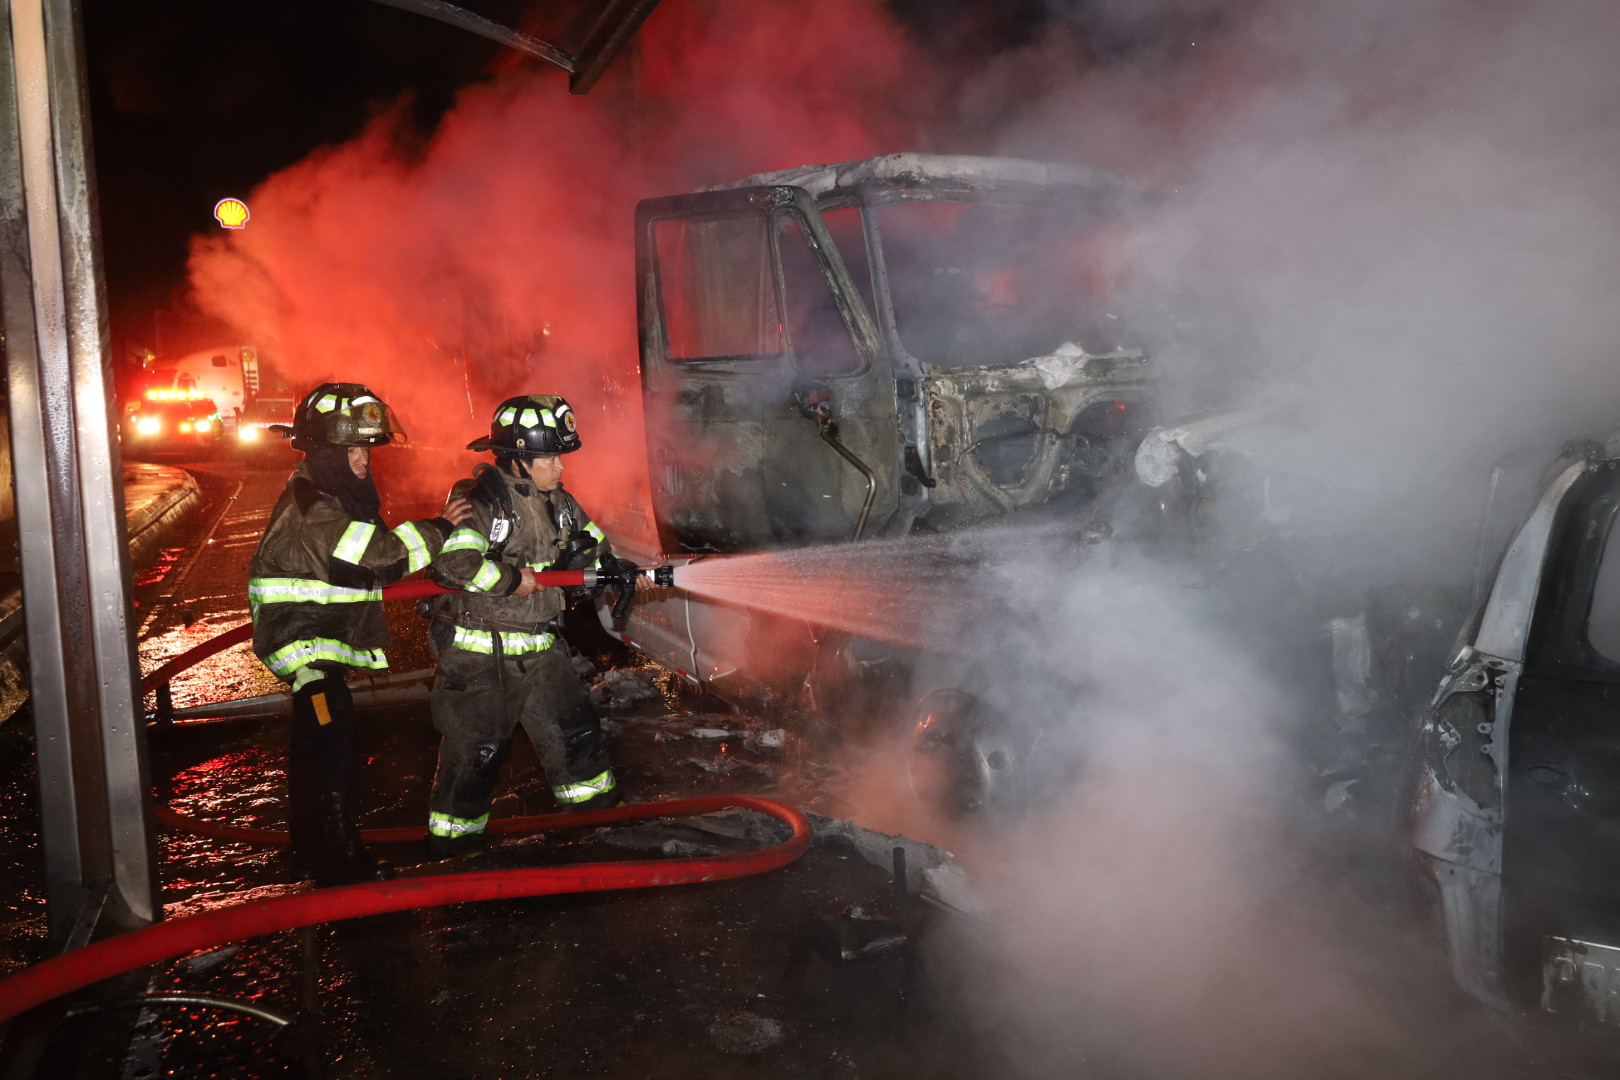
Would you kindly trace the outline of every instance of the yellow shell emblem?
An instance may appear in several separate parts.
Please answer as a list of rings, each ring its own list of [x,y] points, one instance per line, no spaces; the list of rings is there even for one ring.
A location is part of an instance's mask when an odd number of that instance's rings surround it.
[[[214,211],[214,216],[222,227],[230,229],[243,229],[251,216],[248,207],[243,201],[233,198],[226,198],[217,202]]]

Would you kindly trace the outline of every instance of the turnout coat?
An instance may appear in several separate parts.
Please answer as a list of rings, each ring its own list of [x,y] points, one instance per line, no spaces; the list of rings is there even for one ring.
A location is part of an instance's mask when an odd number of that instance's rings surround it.
[[[388,666],[382,650],[390,638],[381,601],[381,588],[429,565],[441,550],[453,527],[445,518],[408,521],[389,531],[380,518],[368,522],[351,518],[336,497],[319,489],[302,462],[289,479],[249,567],[249,602],[254,626],[253,651],[275,675],[290,683],[299,669],[311,665],[379,669]]]
[[[461,590],[443,598],[440,618],[455,624],[451,647],[484,654],[511,656],[543,651],[555,644],[554,621],[567,606],[564,590],[553,587],[538,589],[524,598],[511,595],[521,582],[521,569],[545,570],[554,566],[571,545],[585,545],[590,565],[612,552],[602,530],[590,520],[573,496],[561,487],[548,494],[539,492],[532,483],[498,469],[479,470],[484,482],[459,482],[454,492],[470,495],[471,515],[450,536],[433,565],[432,577],[442,585]],[[492,493],[489,484],[502,485]]]

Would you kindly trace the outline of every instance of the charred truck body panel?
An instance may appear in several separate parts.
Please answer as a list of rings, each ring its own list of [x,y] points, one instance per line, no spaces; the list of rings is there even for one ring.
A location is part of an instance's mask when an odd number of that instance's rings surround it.
[[[1605,442],[1570,448],[1551,472],[1538,501],[1506,550],[1453,663],[1420,719],[1409,803],[1412,845],[1436,887],[1455,977],[1473,995],[1509,1009],[1559,1013],[1584,1023],[1620,1024],[1620,781],[1620,530],[1614,529],[1620,504],[1620,435]]]
[[[1089,506],[1130,477],[1130,458],[1146,426],[1152,367],[1107,311],[1106,255],[1148,199],[1122,179],[1086,169],[1016,160],[903,154],[760,175],[720,189],[642,202],[636,225],[640,343],[654,520],[663,558],[764,551],[953,528],[1010,514],[1050,510],[1083,520]],[[775,657],[785,637],[802,636],[805,660],[774,674],[746,654],[762,617],[675,593],[636,608],[624,634],[651,656],[728,696],[728,677],[791,695],[803,688],[806,663],[825,665],[814,629],[772,622]]]

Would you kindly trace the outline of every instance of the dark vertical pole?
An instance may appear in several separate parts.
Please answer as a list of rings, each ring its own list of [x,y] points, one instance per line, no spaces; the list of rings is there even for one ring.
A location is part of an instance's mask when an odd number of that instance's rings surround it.
[[[14,472],[52,939],[66,948],[89,938],[102,914],[121,927],[153,921],[158,917],[144,743],[130,615],[128,557],[121,464],[114,436],[104,299],[98,261],[98,224],[89,155],[81,38],[74,0],[9,0],[0,33],[0,313],[3,317]]]
[[[320,1030],[321,1026],[319,988],[320,949],[315,926],[304,926],[300,931],[300,1015],[298,1036],[305,1080],[323,1080],[324,1072]]]

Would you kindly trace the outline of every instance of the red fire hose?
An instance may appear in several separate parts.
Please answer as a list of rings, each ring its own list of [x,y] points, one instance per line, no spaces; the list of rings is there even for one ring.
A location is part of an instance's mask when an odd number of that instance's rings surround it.
[[[674,859],[608,862],[569,866],[506,869],[358,884],[239,904],[197,915],[153,924],[43,961],[0,982],[0,1024],[33,1007],[121,972],[227,941],[316,924],[400,910],[481,900],[648,887],[730,879],[767,872],[794,862],[808,847],[812,834],[806,817],[795,809],[766,798],[731,796],[679,800],[527,820],[552,822],[546,828],[709,813],[728,808],[750,809],[773,816],[793,828],[790,839],[760,851]]]
[[[802,812],[773,800],[750,796],[723,796],[666,801],[618,808],[491,821],[487,831],[499,834],[705,814],[731,808],[752,810],[779,819],[793,830],[787,841],[758,851],[669,859],[589,863],[584,865],[505,869],[357,884],[243,903],[192,916],[160,922],[48,959],[0,981],[0,1024],[57,997],[134,968],[225,942],[321,923],[415,908],[485,900],[650,887],[730,879],[764,873],[792,863],[808,849],[812,833]],[[286,846],[285,831],[254,829],[197,821],[165,807],[156,807],[156,818],[166,825],[225,840]],[[143,680],[143,689],[152,690],[195,663],[251,636],[251,624],[229,630],[165,663]],[[426,580],[386,587],[384,600],[413,599],[446,591]],[[366,842],[406,842],[423,838],[423,827],[365,831]],[[554,571],[537,574],[543,585],[571,586],[583,583],[583,571]]]

